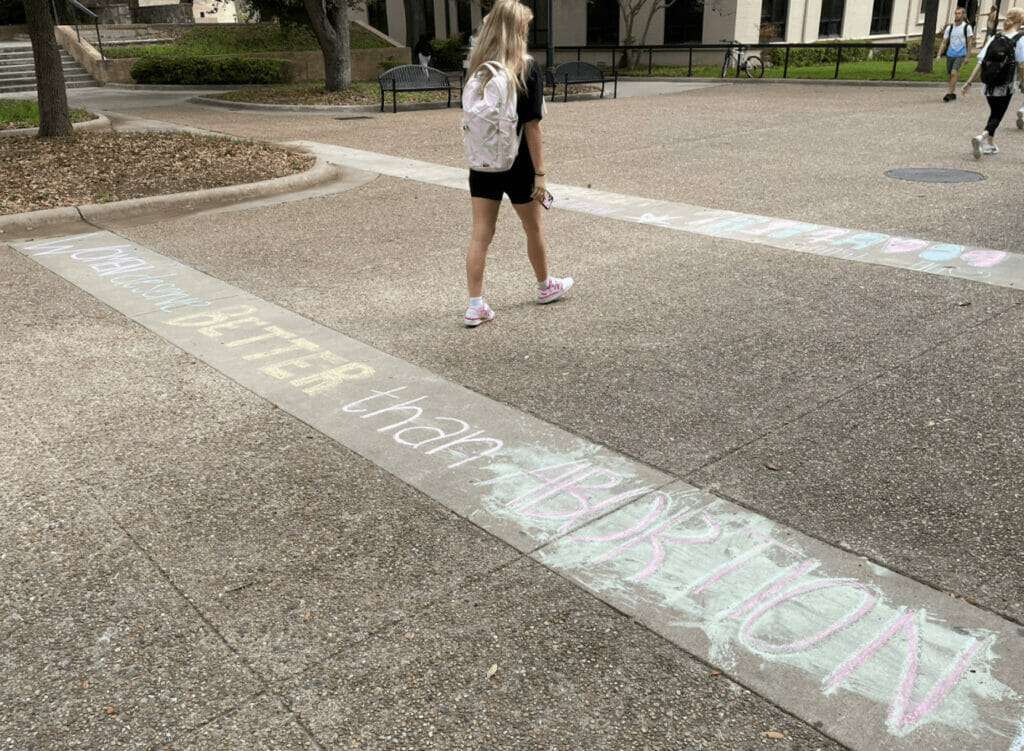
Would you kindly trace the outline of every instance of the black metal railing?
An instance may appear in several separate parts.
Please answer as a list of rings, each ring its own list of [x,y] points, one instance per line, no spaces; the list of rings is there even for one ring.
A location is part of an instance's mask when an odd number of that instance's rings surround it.
[[[645,52],[647,57],[647,73],[652,76],[654,67],[654,57],[656,53],[670,52],[687,54],[687,77],[693,77],[694,61],[694,52],[722,51],[723,63],[726,51],[735,50],[763,55],[765,51],[783,50],[782,78],[788,78],[792,49],[819,49],[836,50],[835,68],[833,78],[838,80],[843,60],[843,51],[857,49],[882,50],[893,50],[893,57],[889,80],[895,79],[901,51],[907,48],[906,43],[837,42],[743,44],[735,42],[658,45],[615,45],[561,46],[555,47],[555,53],[564,52],[575,53],[576,61],[581,61],[584,53],[609,54],[611,58],[610,66],[613,73],[618,73],[620,56],[624,56],[642,59]],[[726,77],[728,66],[722,65],[721,77]],[[739,76],[739,66],[735,66],[735,75]]]
[[[51,0],[53,14],[55,23],[60,24],[66,18],[70,19],[70,25],[74,26],[78,41],[81,42],[81,32],[79,22],[80,17],[85,17],[84,23],[93,25],[96,33],[97,48],[102,60],[105,58],[98,17],[95,13],[76,0]]]

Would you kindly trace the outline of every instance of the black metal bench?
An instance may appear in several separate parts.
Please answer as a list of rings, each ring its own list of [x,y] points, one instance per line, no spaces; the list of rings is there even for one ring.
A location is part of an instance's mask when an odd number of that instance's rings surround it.
[[[601,98],[604,97],[605,87],[607,80],[602,70],[591,63],[577,61],[563,63],[547,72],[547,82],[552,88],[552,101],[555,97],[558,84],[565,86],[564,102],[568,100],[568,90],[570,85],[585,84],[601,84]],[[617,84],[618,74],[615,70],[613,81],[614,85],[613,98],[617,98]]]
[[[411,64],[394,67],[380,75],[378,79],[380,85],[381,101],[381,113],[385,109],[385,92],[390,91],[393,97],[393,112],[397,112],[397,94],[403,92],[434,91],[448,91],[448,101],[447,106],[451,108],[452,94],[452,85],[447,74],[434,68]]]

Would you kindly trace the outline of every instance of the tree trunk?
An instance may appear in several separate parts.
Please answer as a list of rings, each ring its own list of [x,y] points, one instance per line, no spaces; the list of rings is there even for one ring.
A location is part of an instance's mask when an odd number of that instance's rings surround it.
[[[310,25],[318,41],[324,59],[325,79],[325,89],[329,91],[338,91],[351,85],[351,60],[350,33],[347,0],[303,0]]]
[[[935,53],[935,40],[937,28],[939,5],[939,0],[926,0],[925,7],[925,17],[922,32],[921,45],[916,72],[928,74],[932,73]]]
[[[411,50],[418,43],[420,36],[426,33],[426,16],[423,4],[423,0],[403,0],[406,20],[406,32],[405,36],[406,44]],[[412,52],[412,64],[418,63],[415,52]]]
[[[23,0],[33,53],[40,121],[39,138],[72,137],[73,131],[70,119],[60,50],[56,41],[50,6],[47,0]]]

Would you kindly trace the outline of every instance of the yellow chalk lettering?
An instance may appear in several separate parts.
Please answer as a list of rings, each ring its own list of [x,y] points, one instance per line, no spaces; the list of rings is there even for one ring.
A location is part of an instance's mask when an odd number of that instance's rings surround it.
[[[213,324],[199,329],[199,333],[208,337],[215,338],[221,335],[223,329],[234,329],[244,325],[264,326],[266,322],[254,316],[245,316],[231,319]]]
[[[261,371],[275,378],[282,379],[292,378],[296,373],[289,371],[289,367],[298,370],[303,370],[311,367],[319,361],[334,365],[341,364],[346,361],[329,351],[325,350],[279,362],[263,367]]]
[[[238,305],[224,308],[219,310],[181,316],[167,321],[168,325],[177,326],[200,327],[207,327],[235,317],[249,315],[256,312],[256,307],[247,305]]]
[[[267,333],[242,339],[234,340],[224,343],[225,347],[235,347],[244,346],[269,339],[278,338],[289,340],[295,337],[293,333],[273,325],[270,325],[263,328]]]
[[[320,347],[315,343],[305,339],[298,338],[291,341],[290,345],[266,352],[249,354],[244,356],[243,359],[249,361],[259,360],[295,351],[309,351],[316,352]]]
[[[330,390],[341,383],[371,377],[375,371],[369,366],[362,363],[350,362],[339,367],[302,377],[291,381],[291,385],[302,388],[304,393],[310,395],[316,395]]]

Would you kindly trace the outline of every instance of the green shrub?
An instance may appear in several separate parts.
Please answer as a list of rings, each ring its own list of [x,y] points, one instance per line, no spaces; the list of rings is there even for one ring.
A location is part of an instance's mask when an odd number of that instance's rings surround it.
[[[441,40],[436,39],[431,42],[433,53],[430,66],[445,71],[454,71],[462,69],[467,50],[465,43],[461,35],[455,35],[447,39]]]
[[[148,56],[139,59],[131,69],[132,78],[139,84],[213,85],[264,84],[284,83],[290,79],[289,63],[283,60],[243,58],[235,56],[215,57],[180,53],[171,55]]]
[[[393,68],[403,64],[396,59],[391,57],[388,57],[378,63],[378,69],[381,74]]]

